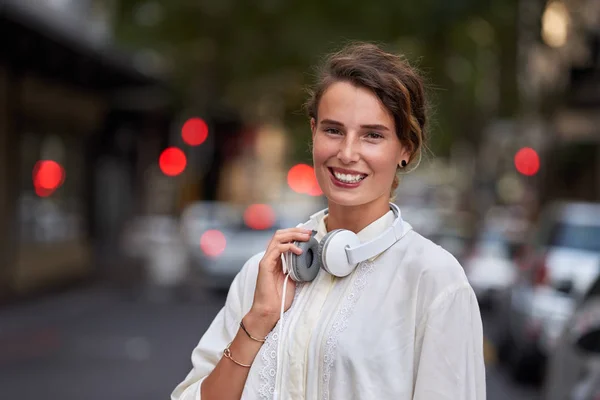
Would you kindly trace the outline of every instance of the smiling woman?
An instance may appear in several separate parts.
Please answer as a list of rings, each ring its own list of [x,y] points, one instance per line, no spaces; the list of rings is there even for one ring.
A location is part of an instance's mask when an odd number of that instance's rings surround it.
[[[376,201],[382,203],[385,207],[388,201],[397,166],[410,157],[410,147],[403,145],[395,132],[394,118],[383,106],[375,94],[368,89],[356,86],[347,82],[338,82],[333,84],[324,92],[320,102],[318,119],[311,119],[311,128],[313,132],[313,160],[318,181],[330,202],[345,206],[359,206]]]
[[[313,166],[329,208],[310,216],[308,222],[275,232],[265,250],[250,258],[232,283],[226,303],[192,354],[193,369],[172,394],[172,400],[225,399],[320,399],[485,400],[485,377],[482,324],[476,298],[459,263],[451,254],[414,231],[390,199],[398,185],[398,172],[419,158],[425,137],[426,107],[422,80],[404,59],[371,44],[362,43],[350,45],[327,58],[316,87],[307,105],[312,133]]]
[[[320,72],[319,80],[306,105],[307,113],[310,119],[313,143],[313,161],[318,181],[328,200],[330,208],[340,206],[349,211],[358,207],[365,221],[385,211],[399,184],[399,172],[414,161],[419,159],[424,144],[427,118],[424,86],[421,78],[403,57],[387,53],[375,45],[359,43],[331,55],[326,61]],[[331,217],[332,226],[345,225]],[[365,212],[365,205],[370,205],[367,209],[373,212]]]

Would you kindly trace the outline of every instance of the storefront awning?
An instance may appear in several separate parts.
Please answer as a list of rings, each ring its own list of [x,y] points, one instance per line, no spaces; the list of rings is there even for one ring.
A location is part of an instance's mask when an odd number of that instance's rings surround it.
[[[34,8],[31,1],[19,0],[0,0],[0,33],[3,39],[3,50],[0,54],[2,61],[13,68],[16,73],[30,71],[50,79],[75,85],[83,88],[101,91],[110,91],[116,88],[120,89],[130,86],[161,86],[160,80],[143,72],[135,67],[131,55],[119,50],[106,41],[99,40],[87,32],[81,24],[86,22],[58,15],[54,12],[49,12],[48,6],[44,6],[43,2],[37,2]]]

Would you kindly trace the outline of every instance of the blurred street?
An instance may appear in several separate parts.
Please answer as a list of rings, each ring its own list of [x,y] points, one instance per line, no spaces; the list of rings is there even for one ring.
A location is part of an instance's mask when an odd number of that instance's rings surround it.
[[[203,291],[194,294],[186,301],[160,302],[134,297],[121,291],[95,286],[3,309],[0,314],[0,399],[17,398],[24,400],[100,400],[113,399],[140,400],[167,399],[175,386],[187,373],[191,365],[189,359],[191,351],[224,301],[224,296]],[[536,389],[516,386],[495,364],[493,355],[486,354],[488,377],[488,400],[522,400],[537,399]],[[487,335],[493,335],[493,327],[486,324]]]
[[[389,143],[399,143],[411,158],[388,166],[396,169],[391,199],[414,230],[452,254],[460,262],[481,306],[484,323],[488,400],[600,400],[600,0],[520,0],[400,2],[391,0],[358,1],[347,7],[336,1],[104,0],[0,0],[0,31],[7,40],[0,61],[0,400],[165,400],[191,368],[190,353],[222,305],[232,279],[251,256],[264,250],[277,230],[294,227],[348,191],[361,207],[373,201],[386,159]],[[381,82],[372,87],[373,77],[352,83],[368,90],[373,109],[359,125],[355,109],[347,112],[357,124],[317,116],[321,100],[333,85],[349,83],[330,75],[331,65],[318,73],[318,60],[352,42],[380,43],[381,49],[402,59],[403,69],[424,73],[425,96],[406,72],[399,78],[378,66],[366,69]],[[315,145],[318,132],[340,148]],[[399,142],[389,141],[382,129],[395,132]],[[351,137],[368,140],[349,147]]]

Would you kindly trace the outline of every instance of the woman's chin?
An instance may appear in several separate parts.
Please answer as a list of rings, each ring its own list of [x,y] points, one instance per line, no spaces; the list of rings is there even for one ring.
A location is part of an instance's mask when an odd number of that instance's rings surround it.
[[[369,202],[369,199],[359,193],[341,193],[337,190],[333,190],[328,193],[323,193],[328,200],[328,201],[334,203],[338,205],[347,207],[358,206]]]

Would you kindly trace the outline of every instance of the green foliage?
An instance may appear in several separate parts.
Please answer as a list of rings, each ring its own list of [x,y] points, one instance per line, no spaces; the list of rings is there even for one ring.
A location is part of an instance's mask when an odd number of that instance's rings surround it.
[[[418,1],[376,0],[357,2],[337,0],[306,0],[302,1],[268,0],[241,1],[229,0],[171,0],[167,1],[121,0],[117,8],[117,38],[121,44],[135,48],[153,49],[161,55],[168,65],[171,79],[186,103],[199,106],[214,101],[239,107],[250,114],[282,119],[301,144],[307,142],[308,126],[301,109],[305,94],[303,88],[312,83],[313,67],[322,55],[349,40],[377,41],[404,54],[425,73],[428,80],[433,104],[432,147],[436,153],[445,153],[457,137],[476,141],[480,130],[488,119],[514,113],[516,101],[514,69],[516,0],[424,0]],[[306,145],[298,145],[298,158],[306,158]],[[152,24],[144,24],[144,15],[155,16]],[[489,101],[497,91],[500,103]]]

